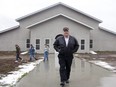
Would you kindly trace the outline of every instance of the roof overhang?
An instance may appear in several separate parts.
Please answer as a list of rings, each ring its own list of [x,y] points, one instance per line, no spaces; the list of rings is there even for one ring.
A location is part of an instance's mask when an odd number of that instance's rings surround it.
[[[44,20],[41,21],[28,26],[25,28],[29,29],[35,26],[45,22],[50,20],[61,16],[66,18],[72,21],[82,25],[90,29],[91,30],[95,29],[94,28],[81,22],[74,19],[70,17],[63,14],[60,14],[53,16]]]
[[[100,29],[102,30],[110,33],[116,35],[116,32],[110,30],[102,27],[100,25],[99,28]]]
[[[80,13],[84,15],[97,21],[100,23],[103,21],[90,15],[83,12],[72,7],[61,2],[58,3],[57,3],[53,5],[47,7],[43,9],[37,11],[29,14],[16,19],[18,21],[22,20],[23,19],[38,13],[49,9],[59,5],[61,5],[73,10]]]
[[[19,27],[21,26],[19,25],[18,25],[5,29],[1,31],[0,30],[0,34],[5,33],[5,32],[13,30],[18,28]]]

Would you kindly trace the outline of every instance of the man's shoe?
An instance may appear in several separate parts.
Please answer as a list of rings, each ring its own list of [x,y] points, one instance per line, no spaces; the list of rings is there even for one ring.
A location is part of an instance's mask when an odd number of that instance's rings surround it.
[[[67,80],[66,83],[69,83],[69,80]]]
[[[65,82],[61,82],[60,85],[63,86],[65,85]]]

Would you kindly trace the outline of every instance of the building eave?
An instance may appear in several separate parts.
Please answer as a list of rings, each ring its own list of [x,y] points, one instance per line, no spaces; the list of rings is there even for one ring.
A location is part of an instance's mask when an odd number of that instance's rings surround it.
[[[116,35],[116,32],[110,30],[103,27],[99,26],[99,29],[103,30],[112,34]]]
[[[91,30],[95,29],[94,28],[81,22],[74,19],[70,17],[63,14],[60,14],[53,16],[44,20],[41,21],[28,26],[25,28],[29,29],[35,26],[45,22],[58,17],[61,16],[62,16],[70,20],[80,24],[90,29]]]
[[[25,18],[33,15],[41,12],[54,7],[58,5],[62,5],[75,11],[80,13],[84,15],[97,21],[100,23],[103,21],[90,15],[83,12],[72,7],[61,2],[60,2],[58,3],[57,3],[42,9],[34,12],[21,17],[20,17],[15,20],[19,21]]]
[[[51,8],[56,6],[60,4],[58,3],[51,5],[47,7],[41,9],[31,13],[23,16],[16,19],[16,21],[19,21],[25,18],[33,15],[41,12]]]
[[[61,6],[62,5],[71,9],[84,15],[97,21],[101,23],[103,22],[103,21],[99,19],[88,14],[84,12],[73,7],[68,5],[61,2]]]
[[[19,27],[21,26],[19,25],[17,25],[12,27],[2,30],[1,32],[0,30],[0,34],[13,30],[18,28]]]

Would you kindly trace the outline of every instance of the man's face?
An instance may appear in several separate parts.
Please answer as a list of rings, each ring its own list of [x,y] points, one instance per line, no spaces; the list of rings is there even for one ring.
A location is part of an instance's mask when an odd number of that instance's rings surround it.
[[[64,31],[64,37],[68,37],[69,35],[69,31]]]

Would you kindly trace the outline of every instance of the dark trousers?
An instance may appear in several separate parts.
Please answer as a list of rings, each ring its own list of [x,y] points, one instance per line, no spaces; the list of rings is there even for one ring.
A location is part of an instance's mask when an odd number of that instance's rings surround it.
[[[73,58],[59,57],[60,70],[59,68],[61,82],[63,82],[69,79],[70,77],[70,73],[71,69],[72,61]]]
[[[16,53],[16,58],[17,62],[19,58],[21,60],[23,58],[21,58],[19,53]]]

